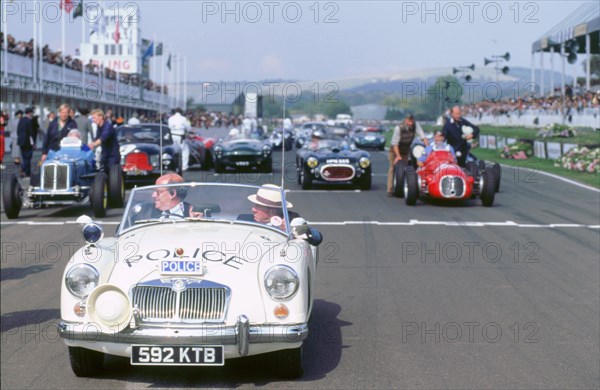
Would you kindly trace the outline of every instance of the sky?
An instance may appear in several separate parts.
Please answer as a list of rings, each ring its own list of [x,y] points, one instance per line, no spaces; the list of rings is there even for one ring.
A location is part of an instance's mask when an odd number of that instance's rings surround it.
[[[512,67],[531,67],[531,43],[541,37],[580,5],[582,1],[411,1],[242,1],[147,1],[104,1],[105,6],[133,6],[139,14],[142,36],[165,42],[171,52],[178,52],[187,57],[188,81],[246,80],[251,81],[270,79],[301,80],[336,80],[354,77],[386,76],[408,70],[475,65],[483,68],[483,58],[510,52],[511,59],[508,65]],[[28,40],[33,34],[33,18],[24,11],[32,2],[14,0],[19,10],[14,14],[2,14],[8,24],[8,32],[18,39]],[[67,25],[67,53],[73,53],[81,40],[81,18]],[[52,47],[60,49],[60,22],[45,21],[44,26],[44,40]],[[582,74],[581,57],[576,65],[578,74]],[[566,74],[573,74],[568,65]],[[558,59],[555,66],[559,70]]]

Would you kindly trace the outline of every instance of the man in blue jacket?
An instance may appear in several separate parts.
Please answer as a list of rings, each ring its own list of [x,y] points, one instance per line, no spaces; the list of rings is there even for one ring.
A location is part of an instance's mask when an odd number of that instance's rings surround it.
[[[33,108],[30,107],[25,109],[25,115],[19,120],[17,128],[17,143],[21,151],[21,168],[26,177],[30,177],[31,171],[31,163],[36,135],[34,131],[32,122],[33,112]]]
[[[114,165],[120,164],[120,156],[119,145],[117,137],[117,133],[111,122],[105,119],[105,113],[100,109],[96,109],[91,112],[93,122],[98,126],[96,140],[88,144],[91,150],[93,150],[100,145],[102,146],[100,162],[105,171],[108,171],[108,168]]]
[[[451,117],[449,121],[447,121],[443,128],[443,132],[446,140],[453,148],[456,152],[460,152],[461,154],[457,159],[459,165],[464,167],[466,164],[466,159],[471,147],[471,140],[479,137],[480,129],[462,117],[460,107],[456,106],[452,108],[450,113]],[[463,127],[471,127],[473,130],[472,134],[463,134]]]
[[[59,114],[49,125],[43,147],[41,161],[44,162],[50,149],[56,151],[60,149],[60,141],[67,136],[70,130],[78,128],[77,124],[74,119],[69,116],[70,108],[69,104],[62,104],[58,110]]]

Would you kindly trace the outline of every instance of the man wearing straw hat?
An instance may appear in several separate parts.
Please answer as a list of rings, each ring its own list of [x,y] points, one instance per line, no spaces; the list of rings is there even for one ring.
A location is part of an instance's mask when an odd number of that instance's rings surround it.
[[[258,190],[256,194],[248,196],[248,200],[255,204],[252,208],[253,218],[254,222],[262,223],[271,226],[277,227],[282,230],[286,230],[285,220],[283,216],[282,201],[281,188],[273,184],[266,184]],[[293,207],[291,202],[286,201],[286,208],[289,209]],[[292,213],[297,216],[296,213],[289,212],[289,217],[292,218]]]

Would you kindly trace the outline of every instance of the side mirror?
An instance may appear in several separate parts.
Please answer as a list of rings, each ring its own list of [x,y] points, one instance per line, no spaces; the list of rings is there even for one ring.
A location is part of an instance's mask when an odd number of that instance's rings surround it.
[[[293,236],[297,238],[301,238],[308,242],[310,245],[317,246],[322,242],[323,238],[322,234],[317,230],[313,228],[309,227],[307,222],[304,218],[297,217],[292,220],[290,224]]]

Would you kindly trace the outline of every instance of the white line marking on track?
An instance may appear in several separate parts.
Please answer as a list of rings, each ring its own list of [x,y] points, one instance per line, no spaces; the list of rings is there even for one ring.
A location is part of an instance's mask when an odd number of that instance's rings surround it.
[[[552,224],[543,224],[517,223],[513,221],[497,222],[457,221],[421,221],[412,219],[407,222],[395,221],[308,221],[311,226],[358,226],[363,225],[386,226],[445,226],[454,227],[458,226],[465,227],[508,227],[531,228],[548,228],[552,229],[569,228],[579,228],[600,229],[600,225],[570,224],[562,223]],[[45,226],[60,226],[78,223],[74,221],[1,221],[0,225],[22,225]],[[97,221],[101,224],[108,225],[117,225],[121,222],[113,221]]]
[[[573,180],[569,179],[550,173],[539,170],[533,169],[531,169],[531,170],[546,176],[551,177],[556,179],[576,186],[596,192],[600,193],[600,189],[584,184],[578,182]],[[502,164],[501,165],[503,168],[512,169],[516,168],[509,165]]]

